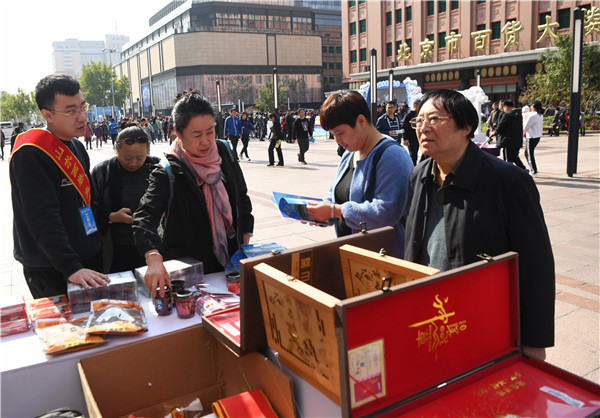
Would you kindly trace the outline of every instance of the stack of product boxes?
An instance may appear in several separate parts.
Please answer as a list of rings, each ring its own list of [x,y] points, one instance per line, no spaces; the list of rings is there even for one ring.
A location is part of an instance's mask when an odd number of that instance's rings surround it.
[[[0,337],[3,337],[28,331],[29,327],[26,310],[26,305],[22,296],[10,296],[12,297],[3,298],[0,302]]]
[[[70,283],[68,285],[68,296],[71,307],[73,313],[80,313],[90,311],[91,302],[95,300],[106,299],[138,301],[138,293],[136,279],[131,271],[125,271],[125,272],[109,274],[107,275],[111,282],[106,286],[95,288],[91,287],[85,290],[81,285]]]

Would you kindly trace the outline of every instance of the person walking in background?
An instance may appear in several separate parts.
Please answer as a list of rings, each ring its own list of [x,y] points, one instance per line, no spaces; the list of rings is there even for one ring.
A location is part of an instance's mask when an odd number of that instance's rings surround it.
[[[114,147],[117,136],[119,132],[119,129],[118,124],[112,117],[108,125],[108,133],[110,136],[112,141],[113,147]]]
[[[489,139],[490,137],[490,141],[491,143],[491,138],[495,135],[495,131],[497,127],[497,125],[498,119],[501,113],[497,102],[493,102],[492,105],[492,110],[487,120],[488,130],[487,128],[486,134]]]
[[[256,130],[254,126],[250,121],[246,112],[243,112],[241,117],[240,124],[241,142],[242,140],[243,147],[240,153],[240,159],[242,159],[244,154],[245,154],[247,161],[251,161],[251,160],[248,154],[248,147],[249,141],[250,131],[254,131]]]
[[[84,137],[86,150],[88,149],[92,149],[92,139],[93,131],[92,127],[91,122],[88,121],[86,124]]]
[[[294,121],[292,133],[292,139],[298,141],[299,151],[298,156],[298,160],[301,164],[306,165],[305,154],[309,148],[309,138],[311,138],[313,134],[309,120],[305,116],[305,112],[302,108],[298,112],[298,118]]]
[[[268,155],[269,162],[268,166],[274,166],[274,149],[277,152],[278,162],[277,166],[284,166],[284,162],[283,155],[281,147],[284,137],[280,124],[277,117],[275,113],[271,113],[269,116],[269,122],[271,126],[268,139],[269,140]]]
[[[497,146],[504,149],[504,160],[513,163],[520,168],[527,170],[519,157],[519,152],[523,145],[523,121],[522,116],[519,110],[515,109],[512,101],[506,100],[503,104],[504,111],[499,120],[496,131],[497,139]]]
[[[103,136],[105,144],[107,143],[109,136],[109,130],[106,121],[102,121],[101,126],[103,133],[102,137]]]
[[[160,141],[160,131],[159,124],[156,117],[154,117],[151,119],[151,123],[150,125],[152,129],[153,137],[153,143],[157,142],[155,141]]]
[[[417,161],[419,148],[419,144],[415,129],[411,126],[411,120],[417,116],[417,110],[421,104],[420,100],[415,100],[413,103],[413,107],[405,116],[402,122],[402,129],[404,130],[403,139],[403,145],[407,146],[412,162],[416,167]]]
[[[345,90],[334,93],[325,100],[320,111],[320,121],[323,129],[333,132],[337,143],[345,149],[334,180],[323,202],[307,204],[308,215],[320,223],[331,219],[335,220],[336,233],[337,237],[359,232],[362,221],[366,223],[368,230],[390,225],[395,228],[394,249],[393,256],[402,258],[404,254],[405,229],[402,221],[406,214],[409,178],[413,167],[408,152],[395,141],[386,137],[376,130],[371,121],[371,112],[364,98],[356,91]]]
[[[101,148],[102,147],[103,137],[103,130],[101,124],[96,122],[95,124],[94,131],[96,138],[96,148],[98,148],[98,144]]]
[[[17,126],[13,131],[11,135],[11,146],[10,151],[12,156],[12,154],[16,138],[19,137],[17,136],[23,132],[24,132],[24,126],[23,122],[19,122]]]
[[[230,112],[230,116],[225,119],[224,130],[224,136],[229,139],[231,143],[234,156],[236,160],[238,160],[237,151],[237,146],[240,136],[241,132],[240,125],[240,120],[237,114],[237,110],[233,107]]]
[[[535,177],[538,172],[537,166],[534,155],[535,148],[539,142],[543,132],[543,116],[544,111],[541,102],[535,101],[532,105],[532,111],[524,126],[523,130],[526,136],[526,141],[525,156],[530,167],[530,174]]]
[[[286,142],[290,143],[294,142],[293,135],[293,131],[295,118],[292,109],[288,109],[286,115],[284,115],[283,121],[281,124],[282,132],[284,133]]]
[[[94,197],[90,187],[89,158],[85,148],[77,138],[85,135],[88,107],[77,80],[64,74],[53,74],[42,79],[36,86],[35,97],[37,105],[47,124],[47,129],[31,129],[17,139],[9,167],[14,223],[14,256],[23,266],[24,277],[34,299],[67,293],[67,283],[76,283],[86,288],[105,286],[110,281],[102,272],[102,238],[96,226],[92,203]]]
[[[399,140],[400,128],[400,120],[396,114],[396,106],[394,101],[388,101],[386,105],[386,113],[379,118],[376,122],[375,128],[381,133],[390,137],[397,141]]]
[[[0,141],[0,152],[1,150],[0,160],[4,160],[4,149],[6,138],[4,133],[1,129],[0,131],[0,136],[1,134]]]
[[[256,125],[255,123],[257,135],[260,141],[264,141],[265,133],[265,120],[262,114],[263,113],[259,113],[256,118]]]

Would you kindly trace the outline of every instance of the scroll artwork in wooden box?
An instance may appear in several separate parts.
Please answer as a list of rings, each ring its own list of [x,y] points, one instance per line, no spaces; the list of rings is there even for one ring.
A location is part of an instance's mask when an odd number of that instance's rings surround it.
[[[438,269],[387,256],[383,250],[378,253],[360,248],[352,245],[346,244],[339,248],[346,292],[348,298],[386,289],[394,286],[439,273]]]
[[[258,285],[268,344],[280,354],[280,361],[335,402],[340,403],[340,381],[338,357],[338,345],[335,328],[334,308],[339,299],[288,275],[262,262],[254,268]]]

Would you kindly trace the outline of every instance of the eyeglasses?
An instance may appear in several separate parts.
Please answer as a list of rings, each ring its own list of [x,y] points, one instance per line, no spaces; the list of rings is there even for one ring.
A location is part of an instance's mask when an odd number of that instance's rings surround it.
[[[63,115],[69,117],[75,117],[79,115],[79,113],[84,114],[87,118],[87,113],[89,108],[89,104],[85,103],[81,108],[71,110],[67,112],[58,112],[53,110],[49,110],[52,112],[56,114]]]
[[[117,142],[122,143],[124,143],[128,145],[132,145],[137,142],[142,144],[148,142],[148,137],[146,136],[139,136],[141,137],[127,138],[121,139]]]
[[[434,127],[438,125],[442,120],[453,118],[452,116],[440,116],[434,115],[436,116],[430,116],[427,118],[418,117],[410,120],[410,124],[412,128],[416,129],[421,127],[425,121],[427,122],[430,127]]]

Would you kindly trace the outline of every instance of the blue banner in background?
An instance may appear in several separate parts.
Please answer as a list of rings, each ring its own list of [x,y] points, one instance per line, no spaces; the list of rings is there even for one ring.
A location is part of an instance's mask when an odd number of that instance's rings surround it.
[[[148,112],[151,110],[150,105],[151,107],[150,94],[149,85],[145,85],[143,86],[142,87],[142,102],[143,110],[144,112]]]

